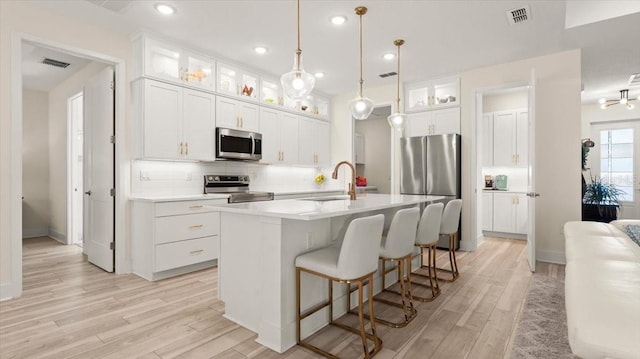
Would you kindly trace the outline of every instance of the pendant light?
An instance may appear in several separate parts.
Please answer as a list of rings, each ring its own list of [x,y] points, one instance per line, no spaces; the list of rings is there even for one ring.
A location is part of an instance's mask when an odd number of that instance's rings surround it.
[[[350,111],[353,117],[357,120],[362,120],[367,118],[373,110],[374,104],[372,100],[363,96],[363,92],[362,57],[362,17],[367,11],[367,7],[360,6],[355,8],[355,12],[359,17],[359,23],[360,63],[360,77],[357,97],[350,101],[349,104]]]
[[[315,77],[311,74],[305,72],[302,66],[302,51],[300,47],[300,0],[297,0],[297,48],[295,52],[293,67],[291,71],[282,75],[280,80],[285,94],[290,98],[297,101],[301,100],[311,92],[315,84]]]
[[[397,46],[397,87],[396,108],[396,112],[390,115],[387,119],[389,124],[393,129],[398,130],[402,130],[406,126],[407,120],[407,115],[401,111],[400,102],[400,46],[404,45],[404,40],[400,39],[394,41],[394,45]]]

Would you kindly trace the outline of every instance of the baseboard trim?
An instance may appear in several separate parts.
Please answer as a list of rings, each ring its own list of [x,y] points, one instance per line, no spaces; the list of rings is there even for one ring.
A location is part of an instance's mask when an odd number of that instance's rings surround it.
[[[63,234],[51,229],[49,229],[48,232],[48,236],[59,242],[63,244],[68,244],[67,241],[67,236],[64,234]]]
[[[536,260],[538,261],[550,263],[566,265],[565,251],[556,251],[536,250]]]
[[[12,283],[3,283],[1,284],[0,285],[0,301],[4,301],[12,299],[16,297],[17,297],[14,286]]]
[[[22,237],[23,239],[27,238],[44,237],[48,236],[49,231],[48,228],[34,228],[30,229],[23,229],[22,233]]]

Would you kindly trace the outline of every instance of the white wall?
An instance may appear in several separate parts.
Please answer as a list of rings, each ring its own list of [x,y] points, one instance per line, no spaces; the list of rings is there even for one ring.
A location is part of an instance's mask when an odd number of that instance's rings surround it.
[[[131,67],[131,46],[127,35],[113,32],[79,19],[67,17],[21,1],[0,1],[0,175],[0,298],[16,295],[20,295],[20,271],[12,269],[12,264],[21,258],[11,259],[12,253],[17,253],[21,249],[12,248],[12,238],[20,236],[19,232],[12,232],[12,222],[21,228],[21,215],[12,215],[12,205],[21,193],[13,193],[10,178],[17,178],[15,186],[21,187],[21,174],[12,173],[12,148],[16,142],[12,140],[12,112],[20,112],[12,107],[11,99],[17,95],[12,92],[12,37],[22,34],[71,47],[124,60],[128,72]],[[127,95],[126,115],[130,118],[131,111],[128,105],[129,100]]]
[[[529,82],[531,69],[535,69],[536,79],[535,115],[536,121],[535,164],[535,174],[536,191],[542,195],[536,199],[536,253],[539,260],[564,262],[564,238],[562,232],[564,223],[573,220],[580,220],[581,184],[580,180],[581,170],[579,163],[580,153],[580,144],[581,121],[580,87],[581,81],[581,50],[573,50],[499,65],[466,71],[461,74],[462,158],[462,199],[471,199],[474,195],[471,180],[471,149],[472,122],[475,118],[474,100],[476,91],[501,86],[507,84]],[[467,200],[463,206],[462,221],[463,238],[470,238],[471,232],[470,221],[472,213],[472,207]]]
[[[46,236],[50,225],[50,203],[48,182],[49,178],[49,163],[48,159],[49,147],[49,131],[48,116],[49,110],[48,93],[39,91],[23,89],[23,149],[22,153],[23,163],[23,185],[22,196],[24,197],[22,210],[23,224],[22,222],[23,238]]]
[[[67,126],[68,116],[68,98],[82,91],[85,83],[108,65],[97,62],[91,62],[68,79],[58,85],[49,92],[49,161],[50,171],[49,190],[51,202],[50,212],[51,216],[50,235],[62,242],[67,242],[67,142],[68,130]]]
[[[385,117],[360,121],[356,121],[355,126],[355,132],[362,134],[364,138],[364,151],[365,165],[357,165],[364,170],[364,175],[367,179],[367,186],[377,186],[379,193],[390,193],[390,173],[389,167],[391,159],[390,148],[390,128]]]

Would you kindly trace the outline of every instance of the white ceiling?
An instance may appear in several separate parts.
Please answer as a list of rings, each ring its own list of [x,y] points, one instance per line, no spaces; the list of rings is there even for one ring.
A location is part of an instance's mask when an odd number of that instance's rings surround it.
[[[401,81],[421,80],[456,74],[470,69],[578,48],[582,49],[583,102],[593,102],[603,96],[614,98],[619,96],[619,90],[626,87],[630,75],[640,71],[640,1],[569,1],[570,13],[566,13],[567,2],[559,0],[500,1],[372,0],[301,0],[302,49],[305,69],[310,72],[323,71],[327,75],[315,85],[320,90],[333,95],[356,90],[358,78],[358,19],[352,10],[358,5],[368,6],[369,11],[364,17],[364,62],[365,96],[367,87],[395,83],[395,77],[381,79],[376,75],[395,70],[396,62],[383,60],[382,54],[394,51],[393,40],[399,38],[407,41],[402,48]],[[290,71],[295,47],[296,5],[294,0],[186,0],[182,1],[52,0],[30,0],[33,4],[128,34],[144,31],[170,39],[220,58],[227,59],[276,75]],[[516,25],[509,25],[505,12],[526,5],[530,6],[530,20]],[[172,18],[161,15],[152,8],[158,2],[168,3],[178,10]],[[603,17],[593,15],[595,2],[600,6],[624,6],[619,10],[609,12]],[[349,20],[341,27],[334,26],[328,20],[337,13],[347,16]],[[270,51],[261,57],[252,52],[257,45],[266,46]],[[640,95],[639,87],[630,90],[630,96]],[[565,29],[565,15],[571,27]]]
[[[34,90],[48,92],[64,80],[68,78],[88,64],[90,60],[85,59],[57,51],[23,42],[22,49],[22,63],[23,87]],[[65,68],[61,68],[41,63],[45,57],[71,64]]]

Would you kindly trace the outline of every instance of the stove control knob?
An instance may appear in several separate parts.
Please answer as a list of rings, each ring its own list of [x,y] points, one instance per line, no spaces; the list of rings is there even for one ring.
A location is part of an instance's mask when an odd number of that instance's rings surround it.
[[[215,176],[214,179],[214,181],[218,182],[219,180],[220,182],[220,177],[219,176]]]

